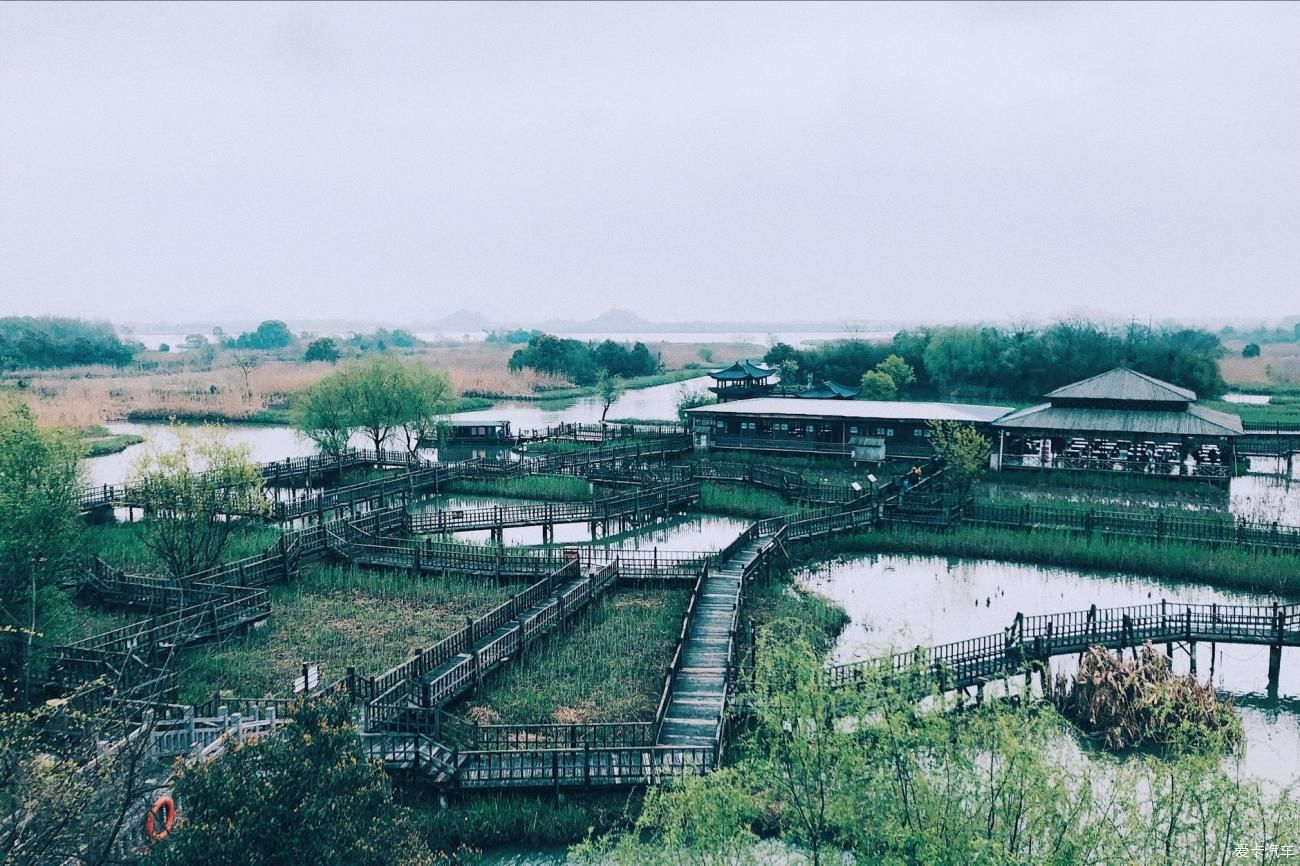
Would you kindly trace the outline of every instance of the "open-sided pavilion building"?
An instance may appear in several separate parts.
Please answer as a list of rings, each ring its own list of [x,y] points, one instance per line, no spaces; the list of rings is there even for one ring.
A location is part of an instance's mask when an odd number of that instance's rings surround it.
[[[994,451],[994,467],[1005,470],[1045,469],[1137,473],[1197,479],[1229,479],[1235,472],[1235,439],[1244,433],[1240,417],[1196,405],[1196,393],[1123,367],[1049,392],[1046,403],[1012,412],[992,422],[997,436]]]

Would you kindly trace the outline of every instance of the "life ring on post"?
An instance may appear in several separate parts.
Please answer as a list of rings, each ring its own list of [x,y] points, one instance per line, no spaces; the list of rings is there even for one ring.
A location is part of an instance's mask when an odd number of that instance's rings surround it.
[[[170,796],[162,795],[155,801],[146,816],[145,823],[145,832],[150,841],[159,841],[167,837],[174,825],[177,814],[175,803]]]

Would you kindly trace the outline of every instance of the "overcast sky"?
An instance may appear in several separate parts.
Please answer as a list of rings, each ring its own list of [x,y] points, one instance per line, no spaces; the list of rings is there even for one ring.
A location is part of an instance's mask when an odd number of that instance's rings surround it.
[[[1120,316],[1279,315],[1300,312],[1300,5],[657,4],[1,4],[0,9],[0,314],[81,314],[126,319],[233,317],[431,319],[463,307],[511,317],[588,316],[617,305],[656,320],[1021,317],[1095,308]]]

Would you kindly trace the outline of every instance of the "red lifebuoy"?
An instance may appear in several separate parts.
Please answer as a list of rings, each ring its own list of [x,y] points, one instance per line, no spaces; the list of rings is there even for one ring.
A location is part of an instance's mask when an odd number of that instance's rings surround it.
[[[145,831],[148,838],[152,841],[158,841],[166,838],[175,823],[177,812],[174,802],[171,797],[165,795],[159,797],[154,803],[146,816]]]

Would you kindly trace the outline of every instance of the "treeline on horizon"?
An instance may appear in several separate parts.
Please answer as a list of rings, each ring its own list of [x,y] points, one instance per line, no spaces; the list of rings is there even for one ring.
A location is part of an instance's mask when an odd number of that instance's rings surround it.
[[[639,340],[630,346],[609,340],[598,343],[562,338],[549,334],[536,334],[529,339],[526,346],[513,352],[508,362],[509,371],[517,372],[527,367],[537,372],[561,376],[578,385],[591,385],[603,374],[625,378],[653,375],[662,369],[661,359]]]
[[[123,342],[108,322],[56,317],[0,317],[0,369],[52,368],[96,364],[128,365],[143,347],[139,343]]]
[[[1121,366],[1194,390],[1202,398],[1217,397],[1227,389],[1217,362],[1225,352],[1218,336],[1202,329],[1156,329],[1135,325],[1115,329],[1090,321],[1068,320],[1045,327],[958,326],[904,330],[887,341],[842,340],[800,350],[783,343],[775,344],[763,358],[767,363],[784,368],[782,377],[789,384],[828,380],[852,386],[889,355],[897,355],[913,367],[917,379],[904,396],[961,399],[1036,400],[1051,390]]]

